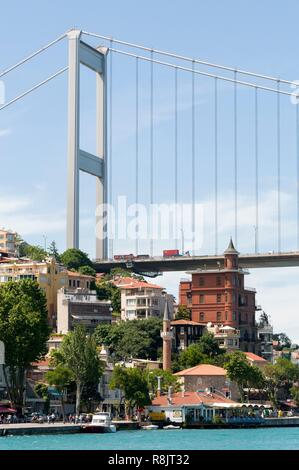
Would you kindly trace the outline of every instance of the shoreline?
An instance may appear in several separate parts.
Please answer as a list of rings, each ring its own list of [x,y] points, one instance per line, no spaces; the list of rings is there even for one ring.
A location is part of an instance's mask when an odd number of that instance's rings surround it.
[[[33,423],[21,423],[19,424],[8,424],[0,425],[0,437],[24,435],[60,434],[76,434],[83,433],[83,424],[61,423],[50,424],[46,423],[41,424]],[[299,417],[283,417],[279,418],[267,418],[261,423],[236,423],[224,424],[195,423],[186,425],[181,428],[185,430],[208,429],[254,429],[276,427],[299,427]],[[122,421],[118,422],[114,422],[118,431],[125,430],[139,430],[140,428],[137,422],[131,422]]]

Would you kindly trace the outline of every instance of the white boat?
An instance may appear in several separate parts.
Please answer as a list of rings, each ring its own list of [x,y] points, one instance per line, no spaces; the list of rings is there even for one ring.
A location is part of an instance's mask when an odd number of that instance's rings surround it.
[[[163,429],[166,430],[174,430],[181,429],[181,428],[180,426],[170,425],[166,425],[168,426],[164,426]]]
[[[156,430],[160,427],[157,425],[144,425],[146,426],[141,426],[141,429],[144,430]]]
[[[92,418],[92,422],[82,427],[83,432],[92,433],[112,433],[116,432],[116,427],[115,425],[111,423],[111,417],[110,413],[104,412],[99,412],[94,414]]]

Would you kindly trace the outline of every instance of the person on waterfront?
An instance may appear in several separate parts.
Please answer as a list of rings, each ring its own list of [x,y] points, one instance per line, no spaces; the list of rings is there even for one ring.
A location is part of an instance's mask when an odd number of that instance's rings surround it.
[[[54,411],[51,415],[51,423],[54,424],[56,419],[56,417]]]

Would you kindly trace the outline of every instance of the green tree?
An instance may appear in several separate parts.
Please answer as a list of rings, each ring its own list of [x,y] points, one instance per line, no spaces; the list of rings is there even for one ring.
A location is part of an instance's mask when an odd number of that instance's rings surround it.
[[[48,255],[48,254],[43,248],[38,245],[26,245],[23,249],[24,256],[29,258],[33,261],[42,261],[46,259]]]
[[[270,364],[265,367],[264,371],[266,378],[266,387],[269,398],[273,406],[277,406],[278,402],[278,393],[280,389],[285,389],[286,393],[289,393],[291,386],[295,382],[299,379],[299,367],[286,358],[278,358],[275,364]]]
[[[225,363],[224,362],[224,367],[227,371],[227,375],[229,379],[237,384],[240,396],[242,403],[245,399],[245,395],[244,388],[248,385],[248,381],[252,372],[251,367],[252,367],[247,359],[245,354],[240,351],[236,351],[227,355],[227,359]]]
[[[137,368],[127,368],[116,366],[113,371],[111,379],[109,386],[112,389],[119,389],[123,391],[124,395],[126,416],[129,417],[135,407],[140,408],[150,404],[151,402],[149,395],[148,383],[146,373],[141,370]]]
[[[187,348],[180,352],[176,362],[174,365],[176,369],[182,370],[183,369],[190,368],[202,363],[211,364],[219,366],[223,366],[225,359],[225,351],[219,348],[218,344],[215,340],[213,335],[209,333],[202,335],[199,341],[188,346]]]
[[[178,309],[175,318],[177,320],[182,320],[180,319],[186,320],[190,320],[191,318],[191,310],[185,305],[182,304],[178,306]]]
[[[215,339],[213,334],[209,333],[205,333],[198,341],[199,349],[202,353],[203,354],[211,357],[220,355],[224,353],[224,350],[219,347],[218,343]]]
[[[273,334],[273,340],[279,342],[279,346],[275,349],[280,350],[281,350],[284,348],[290,348],[291,346],[291,339],[284,333],[279,333],[277,334]]]
[[[45,378],[49,385],[55,386],[55,387],[58,392],[60,396],[61,406],[63,418],[63,421],[65,421],[64,393],[67,388],[73,380],[73,376],[71,370],[67,367],[59,363],[54,370],[51,370],[46,373]]]
[[[159,351],[162,346],[162,340],[160,335],[162,326],[162,320],[158,318],[150,318],[143,320],[134,320],[125,322],[121,322],[109,325],[100,325],[96,328],[95,333],[96,340],[99,345],[104,344],[109,348],[110,353],[114,356],[115,360],[120,360],[127,359],[131,357],[156,360],[158,356]]]
[[[19,408],[23,406],[23,395],[25,379],[25,372],[32,362],[39,360],[47,352],[47,347],[46,343],[49,337],[50,330],[48,326],[47,317],[46,300],[44,292],[39,287],[36,281],[29,280],[24,280],[16,282],[9,282],[4,284],[0,284],[0,340],[4,342],[5,348],[6,363],[4,367],[4,376],[6,381],[9,397],[13,404]]]
[[[80,266],[78,270],[82,275],[86,275],[95,277],[96,275],[96,270],[90,266]]]
[[[98,383],[103,371],[103,364],[99,358],[97,348],[96,342],[93,336],[88,336],[85,329],[81,324],[75,327],[74,331],[69,332],[63,339],[61,346],[58,350],[53,351],[53,361],[56,366],[60,364],[66,367],[71,371],[72,377],[76,384],[76,414],[79,415],[80,411],[80,406],[82,391],[84,386],[89,383]]]
[[[118,288],[113,284],[111,282],[104,279],[97,283],[96,286],[97,296],[99,300],[110,300],[113,310],[113,312],[120,312],[121,310],[121,293],[119,288]]]
[[[61,258],[57,248],[56,242],[53,240],[49,246],[48,249],[48,254],[56,260],[56,262],[60,263],[61,262]]]
[[[298,384],[296,387],[295,385],[291,388],[290,393],[291,391],[291,395],[295,402],[297,407],[299,407],[299,389]]]
[[[47,414],[49,413],[50,405],[50,398],[48,390],[48,385],[40,382],[35,385],[34,390],[36,394],[38,397],[43,399],[44,401],[44,413]]]
[[[93,267],[93,265],[87,254],[78,249],[74,248],[70,248],[72,249],[67,249],[61,256],[61,261],[68,269],[72,269],[77,270],[81,267],[84,266],[88,266]]]

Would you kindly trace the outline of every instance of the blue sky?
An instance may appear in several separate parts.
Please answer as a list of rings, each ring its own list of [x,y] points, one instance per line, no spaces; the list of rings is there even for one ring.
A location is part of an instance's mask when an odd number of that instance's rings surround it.
[[[85,1],[46,1],[30,1],[24,2],[12,1],[1,6],[0,55],[1,70],[73,27],[193,57],[292,80],[299,79],[297,52],[297,27],[299,8],[297,1],[274,2],[270,1],[169,1]],[[30,96],[0,113],[0,158],[2,174],[0,190],[0,224],[17,230],[30,242],[43,244],[43,235],[56,240],[61,251],[65,248],[66,154],[67,105],[66,76],[62,76]],[[134,60],[115,57],[113,73],[113,195],[126,194],[132,203],[134,193],[134,169],[135,77]],[[211,215],[213,208],[213,86],[212,80],[197,77],[195,82],[196,92],[196,201],[204,205],[204,229],[201,253],[213,253],[213,228]],[[254,163],[254,114],[252,90],[238,89],[239,123],[238,129],[239,155],[239,251],[246,252],[253,251],[254,235]],[[173,75],[171,71],[155,67],[155,201],[173,202]],[[257,287],[258,302],[272,317],[276,330],[285,330],[299,342],[298,307],[298,268],[277,270],[254,270],[248,278],[248,285]],[[260,233],[262,251],[275,250],[277,245],[275,224],[276,204],[276,158],[275,95],[261,94],[260,101],[261,208],[263,222]],[[219,168],[220,226],[219,249],[224,249],[233,230],[233,126],[232,87],[220,84],[219,89]],[[287,96],[281,99],[282,247],[285,251],[295,249],[296,179],[295,106],[290,104]],[[182,72],[179,76],[179,199],[186,202],[190,201],[191,109],[191,76]],[[67,48],[64,42],[5,78],[6,100],[8,100],[67,64]],[[141,199],[146,204],[149,200],[149,65],[140,65],[140,118],[141,128],[140,147],[141,163],[140,167]],[[93,151],[95,143],[94,79],[90,72],[82,70],[81,141],[84,149]],[[81,247],[94,256],[94,229],[95,191],[93,178],[81,175]],[[179,279],[185,273],[173,273],[164,276],[158,281],[176,295]],[[130,252],[134,249],[134,242],[116,245],[115,250]],[[165,241],[154,246],[158,255],[163,248],[173,248]],[[145,241],[141,246],[144,252],[150,251]],[[90,41],[95,45],[102,41]]]

